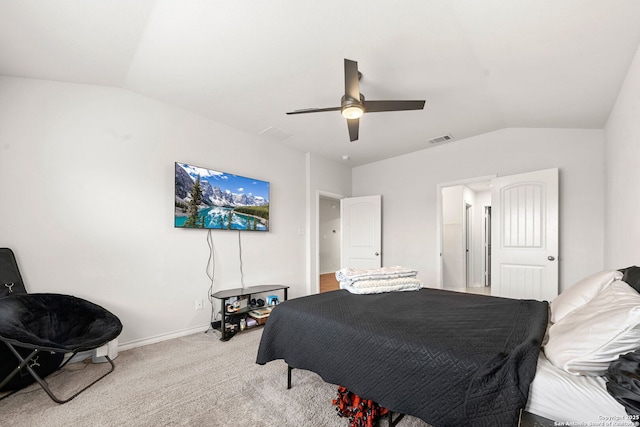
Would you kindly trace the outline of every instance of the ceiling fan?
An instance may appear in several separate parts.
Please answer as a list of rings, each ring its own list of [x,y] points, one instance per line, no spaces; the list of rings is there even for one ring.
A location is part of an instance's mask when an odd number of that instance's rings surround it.
[[[358,139],[359,133],[359,119],[366,112],[377,112],[411,110],[419,110],[424,108],[425,100],[376,100],[374,101],[366,100],[359,90],[359,81],[362,75],[358,70],[357,62],[348,59],[344,59],[345,77],[345,94],[341,100],[341,106],[337,107],[321,108],[312,108],[295,110],[285,114],[300,114],[331,111],[336,111],[340,110],[342,114],[347,120],[350,141],[354,141]]]

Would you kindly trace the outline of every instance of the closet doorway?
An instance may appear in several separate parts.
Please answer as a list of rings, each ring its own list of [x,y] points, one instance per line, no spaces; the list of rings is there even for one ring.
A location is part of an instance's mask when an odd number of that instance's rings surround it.
[[[494,177],[490,176],[438,185],[438,201],[440,205],[438,215],[440,266],[440,286],[444,289],[483,294],[491,294],[490,281],[490,230],[487,226],[487,214],[491,207],[491,179]]]

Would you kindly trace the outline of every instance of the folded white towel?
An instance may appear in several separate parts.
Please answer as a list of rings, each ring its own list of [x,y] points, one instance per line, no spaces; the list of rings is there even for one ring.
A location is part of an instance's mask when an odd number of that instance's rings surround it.
[[[373,269],[360,269],[344,268],[336,272],[336,278],[339,282],[352,283],[361,280],[380,280],[404,277],[415,277],[418,271],[400,266],[395,266],[393,267],[384,267]]]
[[[422,286],[422,282],[420,280],[413,277],[398,277],[398,278],[370,280],[359,280],[355,282],[340,282],[340,288],[355,294],[369,294],[391,292],[419,290]]]

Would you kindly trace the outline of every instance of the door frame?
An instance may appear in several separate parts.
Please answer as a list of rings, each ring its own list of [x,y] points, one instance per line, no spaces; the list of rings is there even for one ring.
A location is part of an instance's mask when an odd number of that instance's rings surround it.
[[[436,189],[436,253],[439,254],[436,271],[438,287],[443,290],[443,276],[443,225],[442,210],[443,206],[442,195],[442,189],[449,187],[461,185],[466,185],[474,183],[490,181],[498,175],[495,174],[447,182],[437,184]]]
[[[491,224],[492,212],[491,214],[492,207],[491,205],[487,206],[485,204],[484,208],[483,219],[484,222],[483,227],[483,279],[484,287],[491,286],[491,247],[492,243],[491,236]]]
[[[318,294],[320,290],[320,262],[319,257],[320,247],[320,196],[337,200],[341,200],[347,197],[343,195],[322,190],[316,190],[315,211],[316,209],[315,216],[316,220],[315,227],[315,267],[316,273],[312,285],[313,286],[312,293]],[[341,215],[341,223],[342,221],[342,213]]]
[[[472,218],[470,218],[471,210],[473,209],[473,205],[465,202],[464,224],[463,227],[464,228],[465,250],[464,268],[465,270],[465,287],[470,287],[472,284],[472,279],[473,273],[472,269],[473,265],[472,253],[471,252],[473,248],[473,240],[471,227],[473,222]]]

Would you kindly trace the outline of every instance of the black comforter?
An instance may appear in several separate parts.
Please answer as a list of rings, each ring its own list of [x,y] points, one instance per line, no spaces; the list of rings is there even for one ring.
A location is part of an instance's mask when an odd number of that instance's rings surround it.
[[[257,363],[263,364],[276,359],[284,359],[291,367],[309,370],[318,374],[327,382],[343,386],[364,398],[373,400],[392,411],[416,416],[435,426],[515,426],[528,397],[529,385],[535,374],[538,354],[547,324],[548,306],[546,302],[510,299],[430,289],[415,291],[365,295],[356,295],[343,290],[289,300],[274,308],[264,329],[257,357]]]

